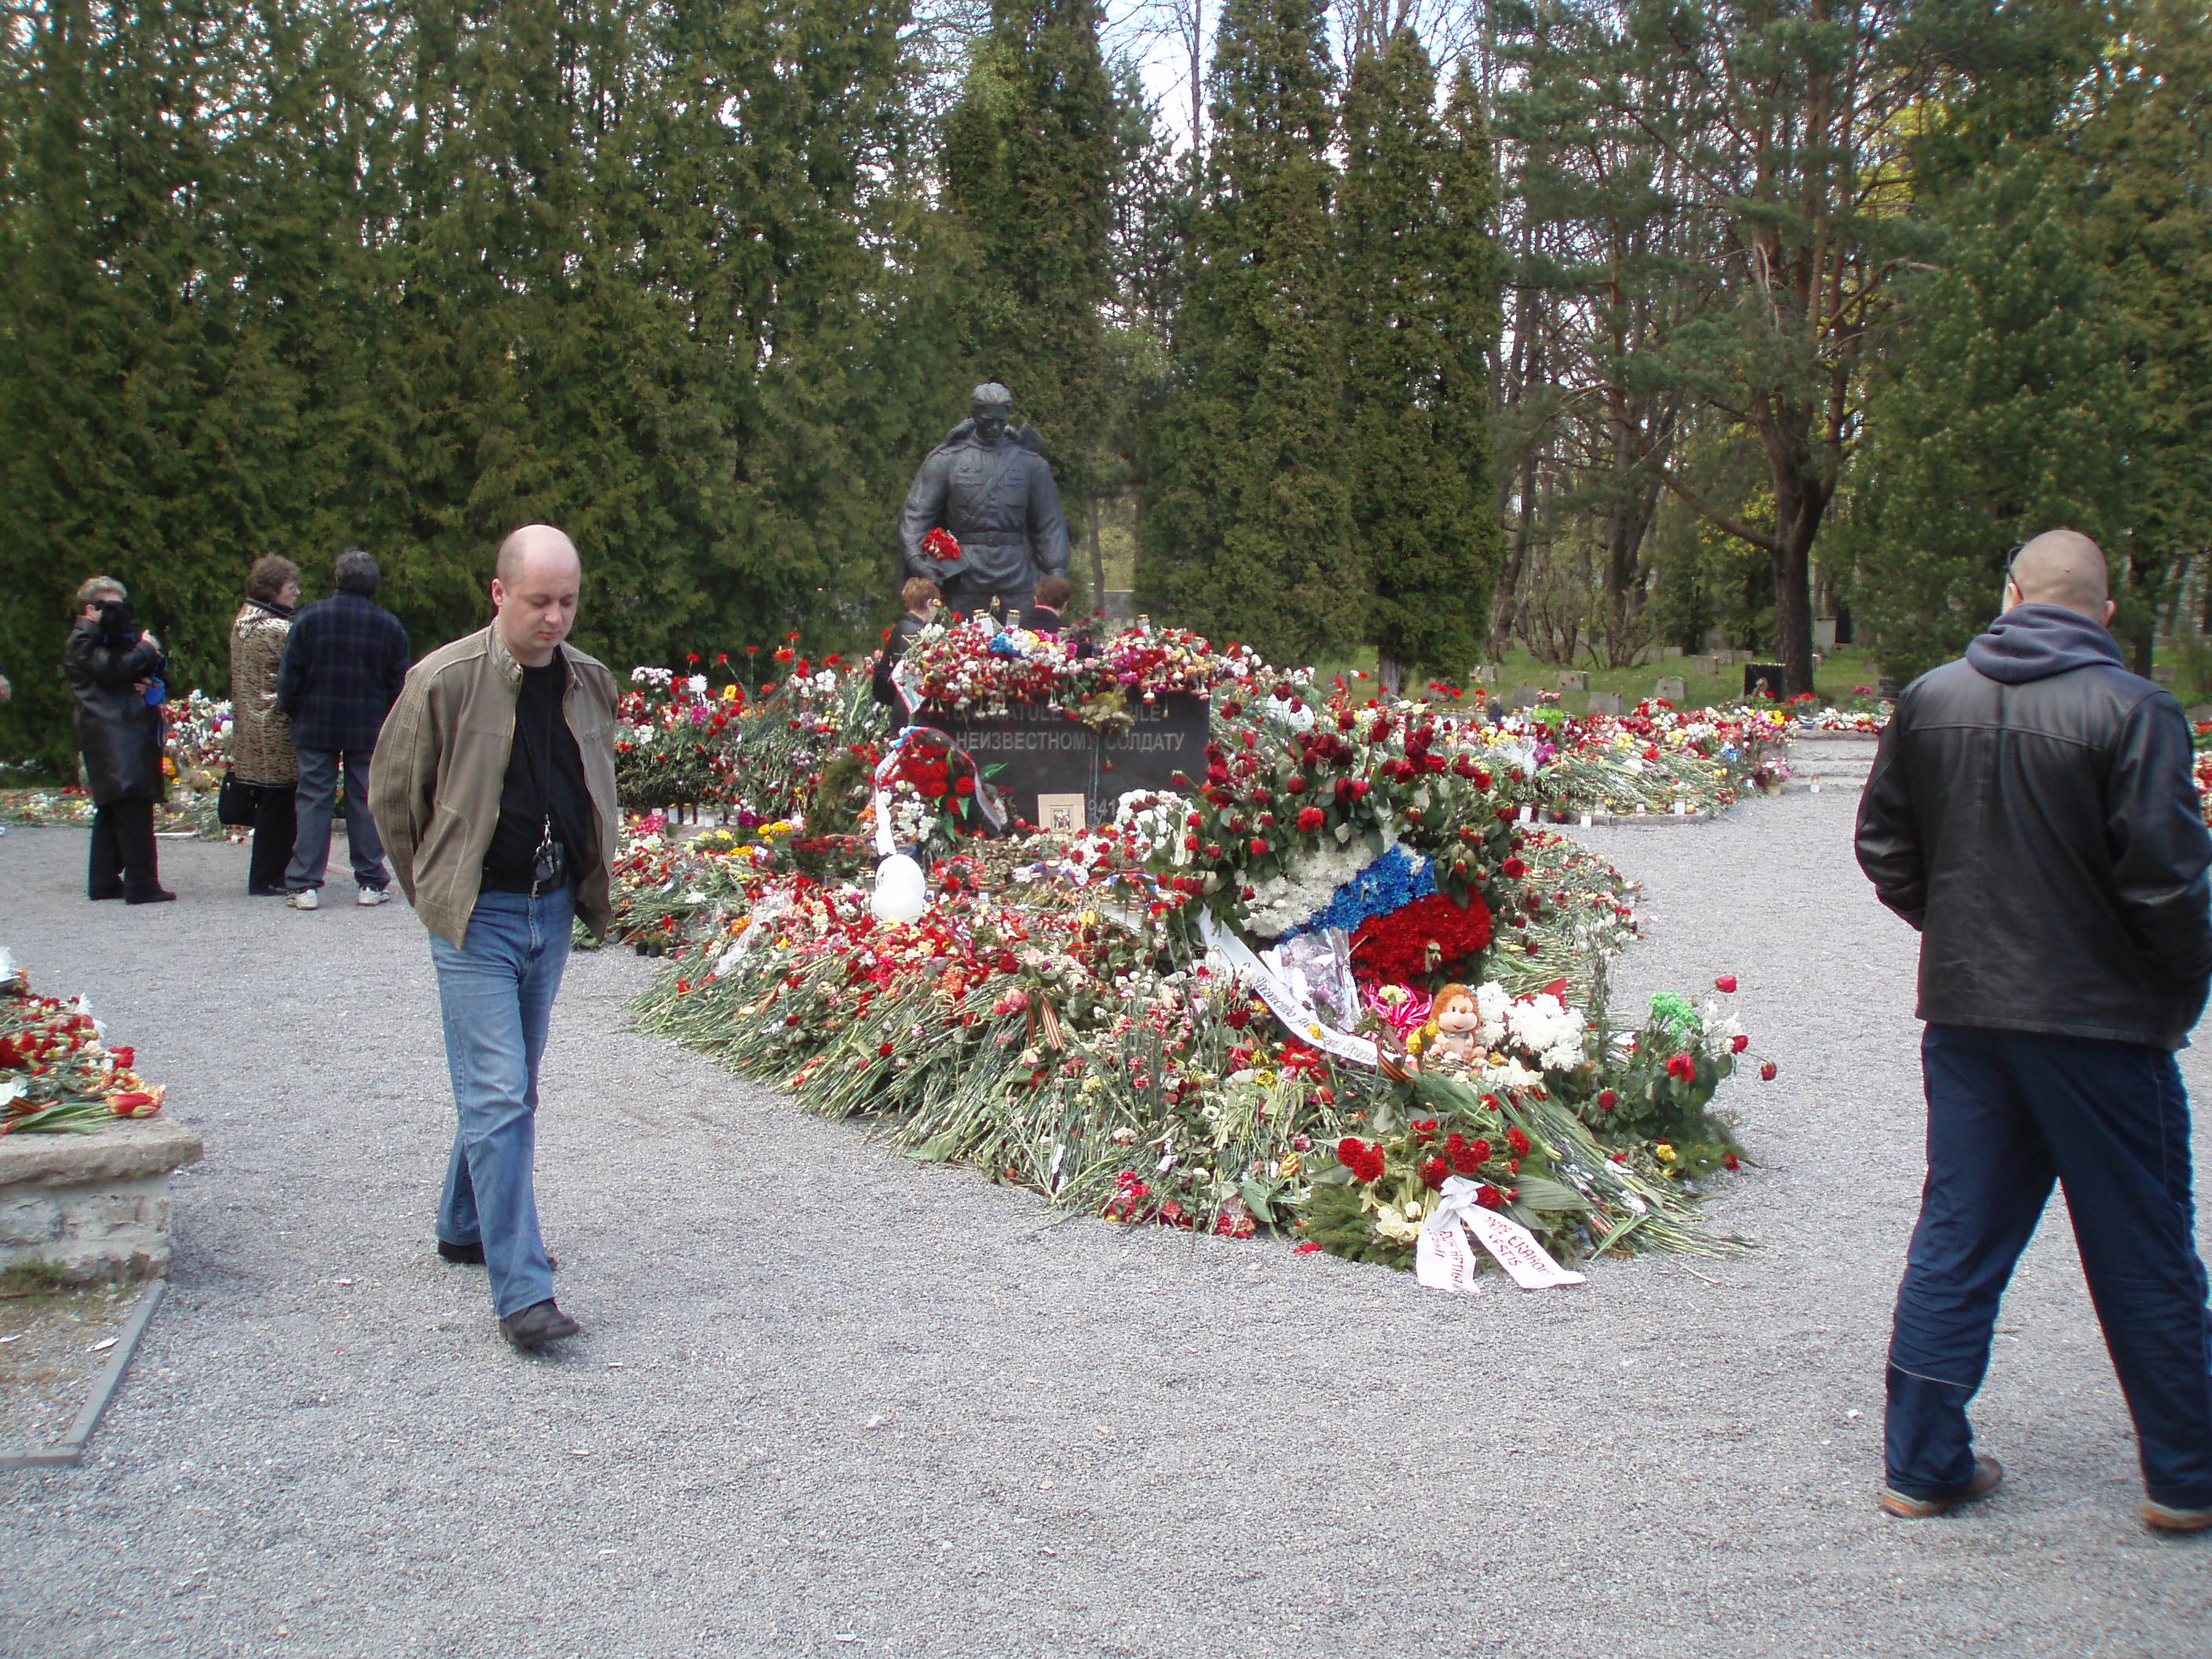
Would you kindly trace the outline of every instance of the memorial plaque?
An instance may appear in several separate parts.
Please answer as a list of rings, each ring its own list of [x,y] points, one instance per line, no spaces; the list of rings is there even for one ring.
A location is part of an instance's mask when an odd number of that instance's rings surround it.
[[[1111,822],[1120,795],[1130,790],[1152,789],[1191,793],[1204,774],[1209,704],[1204,696],[1167,694],[1151,702],[1133,704],[1133,724],[1127,731],[1104,737],[1058,708],[1037,704],[1012,704],[1005,714],[975,719],[934,707],[925,708],[920,720],[943,730],[971,755],[1015,816],[1030,823],[1048,826],[1073,821],[1078,829]],[[1084,805],[1084,811],[1071,811],[1070,796]],[[1192,783],[1177,785],[1176,774],[1183,773]]]
[[[1192,794],[1205,775],[1210,708],[1206,699],[1193,693],[1163,695],[1152,703],[1133,703],[1134,724],[1129,731],[1100,738],[1097,747],[1098,770],[1092,791],[1093,823],[1110,822],[1120,796],[1128,791],[1147,789]],[[1174,779],[1179,771],[1191,781],[1178,787]]]
[[[1095,773],[1096,733],[1058,708],[1039,704],[1012,704],[1001,714],[974,718],[933,707],[924,708],[919,721],[942,729],[973,757],[987,781],[1000,792],[1010,813],[1032,824],[1042,822],[1040,796],[1076,794],[1090,799]]]

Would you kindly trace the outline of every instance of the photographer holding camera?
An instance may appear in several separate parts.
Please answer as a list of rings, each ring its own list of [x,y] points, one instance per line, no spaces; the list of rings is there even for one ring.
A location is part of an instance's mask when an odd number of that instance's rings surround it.
[[[159,705],[165,692],[166,658],[157,635],[135,623],[124,585],[109,576],[94,576],[76,592],[76,621],[64,648],[64,668],[75,700],[75,724],[89,791],[96,810],[91,841],[88,896],[94,901],[122,896],[131,905],[166,902],[176,896],[159,885],[154,808],[167,793],[162,757],[165,728]]]

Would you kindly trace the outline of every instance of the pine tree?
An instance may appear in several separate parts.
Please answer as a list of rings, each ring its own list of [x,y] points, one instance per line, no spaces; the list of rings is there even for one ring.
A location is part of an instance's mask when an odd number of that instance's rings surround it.
[[[1899,347],[1876,374],[1869,397],[1868,446],[1855,472],[1854,542],[1858,550],[1857,611],[1874,629],[1885,671],[1901,679],[1956,653],[1997,611],[2007,545],[2055,525],[2077,527],[2124,559],[2131,517],[2130,448],[2137,417],[2087,175],[2057,147],[2007,144],[1941,204],[1937,267],[1909,288]]]
[[[1376,646],[1381,678],[1394,693],[1408,668],[1455,674],[1473,661],[1484,626],[1502,538],[1490,480],[1486,359],[1498,337],[1495,251],[1487,229],[1493,195],[1487,143],[1472,81],[1460,74],[1444,120],[1436,116],[1434,70],[1417,36],[1405,29],[1352,66],[1342,108],[1346,163],[1341,192],[1353,519],[1370,599],[1367,637]]]
[[[1350,647],[1366,619],[1364,574],[1353,545],[1346,467],[1340,287],[1332,217],[1330,64],[1323,12],[1310,0],[1231,0],[1223,14],[1211,82],[1212,126],[1203,192],[1187,240],[1184,296],[1172,343],[1167,398],[1146,441],[1148,490],[1138,576],[1140,600],[1156,615],[1248,644],[1286,664]]]
[[[1114,84],[1099,52],[1097,0],[994,0],[991,30],[975,46],[960,100],[945,119],[943,155],[947,196],[972,246],[973,266],[966,272],[969,347],[976,378],[996,378],[1013,389],[1021,416],[1046,438],[1072,522],[1080,524],[1085,501],[1097,491],[1107,465],[1104,440],[1115,398],[1103,318],[1112,289],[1109,249],[1121,118]]]

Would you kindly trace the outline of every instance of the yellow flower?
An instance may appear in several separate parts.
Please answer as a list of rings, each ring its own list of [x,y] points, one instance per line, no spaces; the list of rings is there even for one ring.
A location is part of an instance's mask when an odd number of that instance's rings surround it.
[[[1299,1155],[1294,1152],[1285,1153],[1277,1167],[1277,1176],[1283,1178],[1293,1177],[1299,1173],[1302,1164]]]
[[[1662,1162],[1672,1162],[1676,1160],[1678,1154],[1671,1144],[1666,1143],[1658,1143],[1654,1149],[1656,1155]]]

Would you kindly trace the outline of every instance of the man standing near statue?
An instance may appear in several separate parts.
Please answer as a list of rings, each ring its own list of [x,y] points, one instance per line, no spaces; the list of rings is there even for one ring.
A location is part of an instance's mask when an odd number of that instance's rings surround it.
[[[947,608],[963,618],[997,602],[1009,626],[1019,623],[1041,578],[1064,575],[1070,557],[1067,534],[1050,469],[1029,430],[1010,431],[1013,398],[1007,388],[994,380],[974,389],[970,416],[923,461],[906,500],[900,521],[901,550],[907,575],[924,577],[941,587]],[[957,556],[940,560],[927,546],[932,530],[943,529],[959,544]]]

